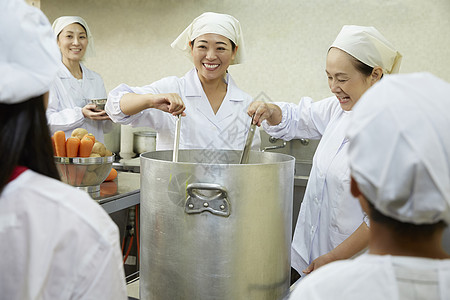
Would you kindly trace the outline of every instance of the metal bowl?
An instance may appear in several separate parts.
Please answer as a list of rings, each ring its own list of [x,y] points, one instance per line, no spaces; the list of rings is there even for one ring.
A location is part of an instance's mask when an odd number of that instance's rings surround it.
[[[96,105],[96,109],[100,110],[104,110],[105,109],[105,105],[107,101],[107,99],[93,99],[92,98],[91,103]]]
[[[100,185],[108,176],[111,170],[115,155],[110,156],[100,157],[90,157],[84,158],[78,157],[74,158],[64,157],[54,157],[54,161],[56,165],[62,181],[75,187],[85,190],[90,193],[100,193]]]

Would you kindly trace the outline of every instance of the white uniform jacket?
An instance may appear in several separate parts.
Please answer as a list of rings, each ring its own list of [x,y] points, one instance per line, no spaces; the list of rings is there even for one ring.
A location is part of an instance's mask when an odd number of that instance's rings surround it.
[[[450,259],[436,259],[398,256],[365,254],[352,260],[336,261],[322,267],[309,275],[296,285],[289,298],[291,300],[326,300],[330,299],[355,300],[372,300],[387,299],[391,300],[410,299],[418,299],[437,300],[450,299]]]
[[[313,158],[313,163],[304,197],[298,218],[292,243],[291,264],[300,274],[316,258],[331,251],[355,231],[364,220],[364,215],[358,200],[350,194],[350,172],[348,164],[348,140],[345,134],[351,112],[344,111],[341,107],[335,96],[316,102],[309,98],[303,98],[298,105],[290,103],[277,103],[282,109],[282,122],[276,126],[268,126],[267,122],[263,122],[263,129],[272,136],[288,140],[299,138],[321,139]]]
[[[2,256],[0,263],[0,290],[2,299],[127,299],[125,278],[121,253],[118,228],[103,209],[84,192],[51,178],[27,170],[5,186],[0,196],[0,252]]]
[[[98,141],[104,142],[104,133],[112,129],[112,122],[108,120],[101,121],[97,121],[85,118],[82,112],[82,107],[88,104],[93,99],[106,99],[106,93],[103,81],[100,75],[80,64],[83,73],[83,77],[80,83],[61,62],[61,67],[55,80],[50,87],[49,101],[46,113],[50,129],[52,134],[56,131],[61,130],[65,132],[66,138],[70,137],[73,130],[77,128],[84,128],[94,135]]]
[[[109,93],[106,108],[107,113],[114,122],[136,126],[149,127],[157,131],[156,150],[168,150],[173,149],[176,117],[170,114],[157,109],[147,109],[137,114],[130,116],[124,114],[120,108],[120,99],[125,93],[147,94],[178,93],[186,106],[186,117],[181,118],[180,149],[220,149],[243,150],[251,120],[246,112],[252,98],[237,87],[228,73],[226,78],[228,85],[226,95],[219,109],[215,115],[203,89],[195,68],[181,78],[173,76],[164,78],[149,85],[141,87],[130,87],[124,84],[119,85]],[[258,129],[255,134],[252,146],[252,150],[259,150],[260,144],[260,137]]]

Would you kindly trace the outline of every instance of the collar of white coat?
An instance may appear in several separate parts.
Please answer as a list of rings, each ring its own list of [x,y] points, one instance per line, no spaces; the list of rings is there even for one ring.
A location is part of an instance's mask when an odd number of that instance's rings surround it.
[[[58,73],[59,78],[63,79],[67,79],[74,78],[73,76],[65,65],[61,62],[61,67],[59,72]],[[94,78],[93,74],[80,62],[80,64],[82,71],[83,75],[83,79],[93,80]]]
[[[204,92],[203,91],[201,83],[197,73],[197,70],[194,68],[188,72],[185,76],[189,84],[186,84],[185,89],[185,97],[201,97]],[[231,76],[227,72],[226,77],[226,81],[228,85],[227,90],[227,99],[231,101],[238,101],[236,102],[244,101],[243,95],[238,90]]]

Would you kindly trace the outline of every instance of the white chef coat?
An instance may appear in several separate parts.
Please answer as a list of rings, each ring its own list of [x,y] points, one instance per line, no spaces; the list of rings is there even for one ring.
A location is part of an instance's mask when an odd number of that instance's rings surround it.
[[[130,117],[120,110],[120,99],[125,93],[147,94],[178,93],[186,106],[186,117],[181,118],[180,149],[214,149],[243,150],[251,120],[246,112],[249,105],[252,101],[251,97],[238,88],[228,73],[226,79],[228,85],[226,95],[219,109],[215,115],[204,92],[195,67],[181,78],[173,76],[164,78],[149,85],[141,87],[130,87],[125,84],[121,84],[109,93],[106,108],[107,113],[114,122],[134,126],[149,127],[157,131],[156,150],[168,150],[173,149],[176,117],[170,114],[157,109],[147,109]],[[259,150],[260,144],[260,133],[256,130],[252,146],[252,150]]]
[[[269,135],[287,140],[298,138],[321,139],[314,155],[312,167],[297,222],[291,249],[291,264],[300,274],[316,258],[331,251],[353,233],[361,224],[364,220],[364,215],[357,198],[353,197],[350,192],[350,172],[348,162],[346,129],[351,112],[342,109],[335,96],[314,103],[311,98],[303,98],[298,105],[290,103],[277,103],[282,109],[282,122],[276,126],[268,126],[267,122],[263,122],[263,128]]]
[[[83,73],[83,77],[80,81],[75,78],[65,66],[61,62],[61,67],[58,72],[57,77],[50,87],[49,101],[46,113],[51,133],[61,130],[65,132],[66,138],[70,137],[73,130],[77,128],[84,128],[95,136],[97,141],[104,142],[104,134],[112,129],[112,122],[109,120],[97,121],[86,118],[82,113],[82,109],[85,105],[89,104],[91,99],[106,99],[106,93],[103,81],[100,75],[93,71],[87,68],[81,63],[80,64]]]
[[[435,259],[412,257],[364,254],[352,260],[336,261],[322,267],[314,272],[296,285],[289,298],[291,300],[316,300],[341,299],[350,300],[354,299],[375,300],[383,299],[398,300],[421,299],[425,300],[450,299],[450,259]]]
[[[27,170],[14,180],[7,184],[0,196],[0,251],[2,259],[0,261],[0,299],[127,299],[124,272],[120,246],[118,229],[105,211],[84,192],[49,177]]]

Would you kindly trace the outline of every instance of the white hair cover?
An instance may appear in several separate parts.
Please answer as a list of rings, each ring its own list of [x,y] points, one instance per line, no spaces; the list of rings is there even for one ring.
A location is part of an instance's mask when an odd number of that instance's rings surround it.
[[[373,27],[368,27],[352,25],[344,25],[340,32],[331,46],[342,50],[351,55],[360,61],[371,67],[382,67],[384,74],[398,73],[400,66],[402,56],[394,47],[378,30]]]
[[[175,40],[171,45],[172,48],[180,50],[186,54],[192,60],[190,44],[188,43],[203,34],[212,33],[221,35],[231,40],[234,44],[238,46],[235,58],[230,64],[238,64],[244,61],[245,50],[242,30],[239,21],[234,17],[229,15],[210,12],[206,12],[195,19]]]
[[[352,174],[364,196],[382,213],[399,221],[417,224],[431,224],[443,220],[449,224],[450,218],[450,84],[429,73],[415,73],[402,75],[387,75],[367,91],[354,107],[352,119],[348,129],[350,166]]]
[[[0,26],[2,29],[0,36],[0,102],[8,104],[18,103],[43,94],[47,92],[51,83],[55,78],[60,63],[61,57],[60,52],[55,40],[48,20],[40,10],[31,6],[26,4],[23,0],[10,0],[8,1],[0,1]]]

